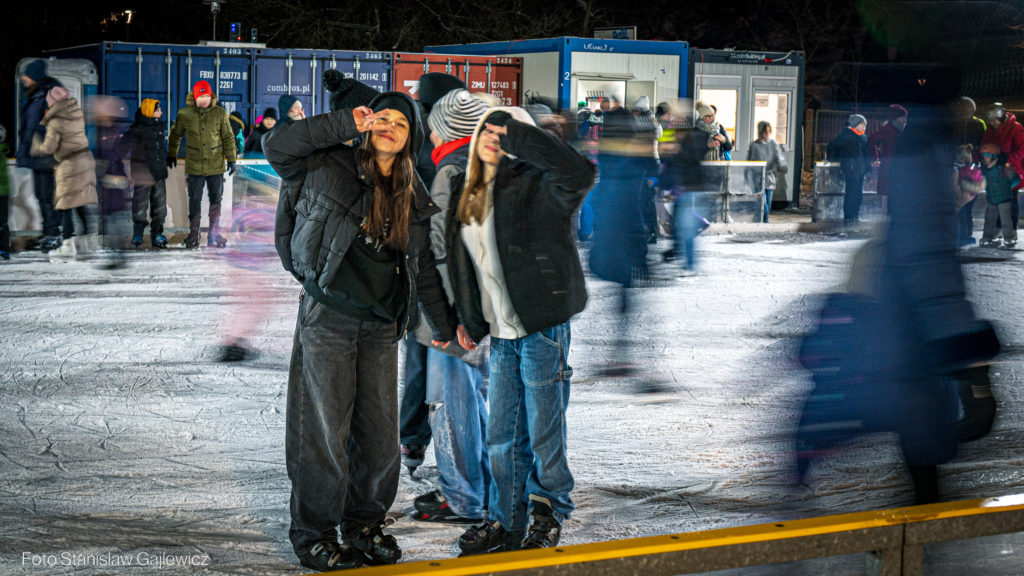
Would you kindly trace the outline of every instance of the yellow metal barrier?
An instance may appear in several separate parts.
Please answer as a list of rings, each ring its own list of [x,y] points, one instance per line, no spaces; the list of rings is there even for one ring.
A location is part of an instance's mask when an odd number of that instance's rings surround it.
[[[437,576],[465,576],[489,574],[518,575],[619,575],[623,574],[668,575],[712,571],[859,553],[868,553],[867,574],[912,576],[921,574],[922,546],[931,543],[1024,531],[1024,495],[1016,495],[838,515],[705,531],[477,556],[364,568],[348,572],[362,576],[392,576],[418,574]]]

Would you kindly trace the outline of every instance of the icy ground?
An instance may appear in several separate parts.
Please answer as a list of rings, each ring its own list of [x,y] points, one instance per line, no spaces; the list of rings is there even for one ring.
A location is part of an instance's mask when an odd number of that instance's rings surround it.
[[[282,270],[267,275],[264,283],[273,300],[254,342],[260,353],[254,361],[226,365],[214,361],[226,312],[256,286],[228,286],[227,265],[213,251],[132,253],[130,269],[113,274],[95,269],[92,263],[49,264],[39,253],[18,254],[0,270],[0,574],[149,574],[160,561],[159,573],[302,574],[287,539],[289,490],[283,451],[286,374],[300,287]],[[613,285],[592,280],[589,307],[574,321],[571,361],[576,371],[569,415],[570,462],[576,478],[576,514],[565,524],[564,544],[710,529],[816,515],[910,505],[913,500],[892,437],[869,438],[813,468],[809,491],[788,488],[792,461],[787,440],[810,380],[792,362],[793,345],[816,311],[816,295],[842,283],[859,240],[807,235],[758,235],[703,237],[701,274],[681,279],[660,265],[654,287],[636,291],[639,312],[630,329],[628,351],[616,341]],[[1024,493],[1024,400],[1021,389],[1024,279],[1021,254],[978,249],[965,269],[978,313],[997,322],[1007,350],[993,374],[1000,412],[993,434],[963,448],[957,459],[940,468],[950,500]],[[1024,537],[1015,535],[929,548],[925,574],[1024,574]],[[399,520],[393,528],[408,561],[452,557],[460,528]],[[862,556],[745,572],[741,574],[863,574]],[[432,455],[413,480],[404,470],[395,512],[409,507],[413,497],[430,489],[436,476]],[[605,380],[596,375],[605,358],[625,358],[627,351],[646,371],[637,381]],[[670,391],[649,396],[634,392],[640,381],[664,383]],[[129,557],[129,567],[97,565],[111,554]],[[167,566],[175,558],[193,566]]]

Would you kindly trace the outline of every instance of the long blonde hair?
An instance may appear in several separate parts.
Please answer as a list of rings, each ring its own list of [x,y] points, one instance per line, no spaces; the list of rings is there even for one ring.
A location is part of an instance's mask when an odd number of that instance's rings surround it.
[[[410,143],[413,138],[410,134],[403,149],[396,157],[392,166],[390,187],[386,190],[383,185],[384,177],[376,161],[377,153],[369,135],[365,137],[359,158],[366,172],[370,174],[374,185],[374,194],[373,203],[362,231],[372,238],[384,238],[384,243],[395,250],[404,250],[408,242],[408,226],[413,195],[414,167],[410,151]]]
[[[471,139],[465,181],[460,199],[456,208],[456,218],[463,224],[471,224],[474,220],[479,223],[485,219],[489,196],[487,188],[490,182],[485,182],[485,167],[477,152],[477,148],[480,135],[486,127],[487,120],[495,112],[504,111],[517,121],[536,127],[535,123],[527,111],[518,107],[497,107],[489,110],[480,120]]]

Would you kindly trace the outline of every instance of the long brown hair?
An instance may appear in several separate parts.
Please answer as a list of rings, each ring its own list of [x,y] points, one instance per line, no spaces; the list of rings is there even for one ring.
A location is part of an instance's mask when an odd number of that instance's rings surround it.
[[[471,142],[465,182],[457,207],[456,215],[461,224],[471,224],[474,220],[478,223],[484,222],[487,204],[487,186],[484,181],[485,173],[484,165],[476,150],[479,142],[479,136],[486,128],[486,123],[481,121],[479,129]]]
[[[380,238],[386,235],[383,242],[395,250],[404,250],[408,242],[409,215],[413,196],[414,166],[410,151],[410,145],[413,135],[410,131],[406,144],[396,157],[392,165],[390,186],[385,190],[383,183],[385,179],[376,161],[377,153],[368,133],[361,148],[360,162],[367,173],[371,176],[374,186],[374,200],[362,231],[372,238]]]

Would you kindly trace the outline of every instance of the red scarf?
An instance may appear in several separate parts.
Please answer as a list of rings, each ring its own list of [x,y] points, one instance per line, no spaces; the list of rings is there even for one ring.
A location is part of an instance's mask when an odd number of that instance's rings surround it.
[[[865,133],[866,129],[861,129],[859,130],[855,128],[851,127],[849,129],[859,136],[861,136]]]
[[[463,146],[468,145],[471,140],[471,135],[457,140],[445,143],[438,147],[434,148],[431,154],[432,161],[437,165],[448,155]]]

